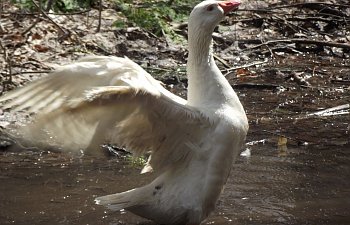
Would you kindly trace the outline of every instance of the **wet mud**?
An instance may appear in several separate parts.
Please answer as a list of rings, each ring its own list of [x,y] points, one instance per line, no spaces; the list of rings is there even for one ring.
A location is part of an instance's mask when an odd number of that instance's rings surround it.
[[[349,224],[350,218],[348,207],[350,203],[350,185],[349,146],[294,146],[282,149],[275,145],[268,143],[256,145],[251,149],[251,157],[240,157],[234,167],[224,191],[217,204],[217,210],[202,224]],[[87,158],[73,160],[70,156],[54,153],[39,154],[30,152],[18,153],[8,153],[1,154],[0,165],[1,182],[0,191],[0,224],[136,224],[153,225],[155,224],[125,211],[117,212],[111,212],[104,208],[94,204],[93,199],[98,196],[119,192],[147,183],[151,178],[143,175],[139,175],[139,170],[123,160],[111,159],[107,160]]]

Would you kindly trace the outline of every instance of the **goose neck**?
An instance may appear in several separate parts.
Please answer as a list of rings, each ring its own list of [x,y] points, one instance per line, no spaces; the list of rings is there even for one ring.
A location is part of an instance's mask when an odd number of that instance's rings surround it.
[[[188,61],[189,65],[198,66],[208,65],[211,59],[212,55],[212,40],[211,33],[204,32],[199,29],[190,29],[189,32],[188,47],[189,45],[189,54]]]

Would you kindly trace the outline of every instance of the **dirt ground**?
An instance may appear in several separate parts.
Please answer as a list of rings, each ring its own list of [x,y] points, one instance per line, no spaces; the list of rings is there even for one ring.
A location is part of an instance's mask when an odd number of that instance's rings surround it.
[[[350,104],[350,4],[345,0],[323,1],[269,1],[245,1],[238,12],[228,16],[213,35],[214,51],[218,65],[237,92],[246,110],[250,126],[246,148],[252,156],[239,159],[228,185],[236,192],[225,192],[213,217],[205,224],[226,224],[230,222],[237,224],[350,224],[350,214],[343,209],[350,205],[350,184],[348,180],[350,173]],[[1,1],[0,6],[0,94],[44,76],[59,65],[66,64],[86,55],[112,55],[129,57],[167,85],[168,89],[186,98],[186,43],[178,43],[165,36],[159,37],[141,27],[115,28],[111,25],[120,17],[112,3],[103,1],[101,29],[96,33],[99,21],[97,7],[83,13],[62,15],[29,13],[21,11],[7,1]],[[89,215],[84,219],[78,208],[72,217],[48,216],[42,208],[35,213],[45,219],[40,220],[38,216],[18,215],[13,212],[22,210],[19,206],[15,207],[13,199],[7,198],[28,180],[34,180],[29,189],[33,188],[33,193],[40,193],[35,185],[45,182],[44,198],[51,198],[52,214],[64,200],[49,195],[55,184],[62,185],[59,194],[69,191],[70,197],[79,196],[79,203],[92,208],[87,202],[93,194],[113,193],[123,188],[108,177],[115,175],[117,179],[125,179],[124,168],[117,164],[116,160],[108,162],[108,167],[97,169],[103,162],[92,163],[71,161],[64,156],[23,152],[9,152],[7,147],[13,142],[2,135],[0,139],[0,178],[3,185],[0,196],[0,201],[6,202],[0,207],[9,209],[0,213],[0,224],[23,224],[27,221],[37,224],[96,224]],[[115,220],[109,213],[93,211],[107,224],[143,224],[144,220],[122,213]],[[71,184],[68,177],[63,178],[60,172],[69,167],[81,176],[81,182],[89,187],[84,196],[77,195],[81,187]],[[7,127],[25,122],[9,112],[0,110],[0,131],[6,131]],[[186,25],[169,22],[176,32],[186,37]],[[102,170],[106,174],[101,177],[103,188],[90,184],[90,179],[96,181]],[[293,193],[295,205],[290,207],[292,200],[282,190]],[[51,168],[49,175],[41,172],[40,168]],[[18,202],[26,203],[24,193]],[[133,169],[129,169],[134,176],[139,177]],[[133,186],[135,182],[124,183]],[[295,178],[300,185],[295,185]],[[86,167],[88,172],[82,172]]]

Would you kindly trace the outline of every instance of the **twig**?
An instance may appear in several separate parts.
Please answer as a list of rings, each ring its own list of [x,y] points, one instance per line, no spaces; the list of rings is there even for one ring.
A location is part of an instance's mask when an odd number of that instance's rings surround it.
[[[296,28],[303,31],[307,33],[310,33],[310,31],[304,28],[293,24],[286,19],[283,18],[277,15],[274,15],[272,16],[278,19],[284,23],[282,24],[284,24],[294,31],[296,33],[299,31],[297,30],[296,29]]]
[[[145,69],[150,70],[158,71],[167,72],[172,72],[174,71],[169,69],[157,67],[148,67]]]
[[[100,32],[101,24],[101,22],[102,18],[101,20],[102,14],[102,0],[99,0],[99,12],[98,25],[96,31],[96,32]]]
[[[234,70],[245,68],[251,67],[267,63],[269,61],[267,60],[263,60],[265,61],[260,61],[247,64],[234,67],[232,67],[228,69],[226,69],[226,73],[223,75],[226,76],[232,72]]]
[[[328,23],[333,22],[344,22],[348,20],[350,20],[350,18],[344,18],[340,19],[330,18],[318,17],[310,16],[304,17],[300,17],[294,16],[296,17],[290,17],[286,18],[286,20],[291,21],[319,21]]]
[[[350,4],[345,4],[343,5],[330,3],[324,2],[305,2],[303,3],[299,3],[287,5],[271,7],[268,8],[273,9],[279,9],[288,8],[303,7],[307,7],[311,8],[313,7],[319,9],[324,6],[340,7],[347,8],[345,7],[350,7]]]
[[[165,31],[163,30],[165,29],[161,29],[162,36],[163,36],[167,47],[171,46],[169,45],[169,41]]]
[[[263,89],[274,90],[281,87],[281,85],[273,84],[269,84],[253,83],[237,83],[239,84],[235,84],[231,85],[232,87],[237,89],[240,88],[248,88],[259,89],[259,90]]]
[[[350,79],[348,80],[344,80],[334,79],[329,80],[333,83],[345,84],[343,85],[348,84],[350,85]]]
[[[223,67],[230,68],[230,66],[226,61],[215,54],[213,54],[213,57],[217,60],[222,64],[225,66]]]
[[[286,39],[270,40],[252,47],[246,48],[250,50],[251,49],[258,48],[262,46],[277,43],[284,43],[282,42],[288,43],[292,43],[311,44],[323,46],[335,47],[347,49],[350,49],[350,44],[340,43],[336,42],[324,41],[313,40],[307,39],[291,38],[293,39]]]
[[[13,73],[10,75],[15,76],[21,74],[34,74],[45,73],[49,73],[53,71],[49,70],[44,70],[42,71],[25,71]],[[9,75],[8,73],[0,72],[0,74],[8,76]]]
[[[91,11],[91,8],[81,11],[65,13],[51,12],[46,12],[47,15],[62,15],[66,16],[75,15],[83,14]],[[38,14],[36,13],[32,13],[16,12],[1,12],[5,15],[14,15],[29,16],[33,16]]]
[[[333,22],[342,22],[347,23],[345,22],[350,21],[350,18],[347,18],[335,16],[333,14],[333,16],[329,18],[327,16],[327,18],[319,16],[318,17],[314,16],[310,16],[310,14],[298,14],[298,16],[295,16],[295,14],[281,13],[275,13],[272,15],[277,16],[275,15],[291,16],[284,19],[288,21],[319,21],[328,23]],[[270,18],[268,17],[261,17],[261,16],[257,18],[245,18],[234,21],[236,22],[247,23],[251,23],[268,20]]]
[[[345,114],[349,114],[350,106],[350,104],[344,104],[342,105],[341,105],[333,107],[319,111],[314,113],[310,113],[306,115],[306,117],[313,116],[325,116],[334,115]]]
[[[88,47],[93,47],[101,51],[105,54],[109,55],[113,55],[113,53],[104,48],[98,44],[94,41],[91,41],[89,44],[89,42],[85,44],[85,47],[90,48]]]
[[[250,12],[265,13],[275,13],[273,10],[269,9],[239,9],[236,11],[241,12]]]

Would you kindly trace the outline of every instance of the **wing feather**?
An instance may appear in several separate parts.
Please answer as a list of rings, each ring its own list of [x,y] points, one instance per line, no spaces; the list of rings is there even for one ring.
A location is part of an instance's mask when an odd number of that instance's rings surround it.
[[[14,108],[14,110],[24,110],[38,114],[33,124],[24,129],[24,133],[27,138],[34,142],[45,139],[58,145],[67,150],[76,151],[83,149],[90,151],[98,151],[98,146],[106,141],[110,141],[122,147],[126,147],[137,155],[150,151],[152,152],[150,163],[154,170],[160,170],[174,163],[185,163],[190,158],[194,151],[188,144],[196,139],[203,130],[211,123],[208,118],[197,110],[187,105],[185,100],[166,90],[162,85],[139,66],[127,58],[107,57],[89,57],[78,62],[61,68],[50,76],[0,98],[0,102],[8,101],[3,108]]]

